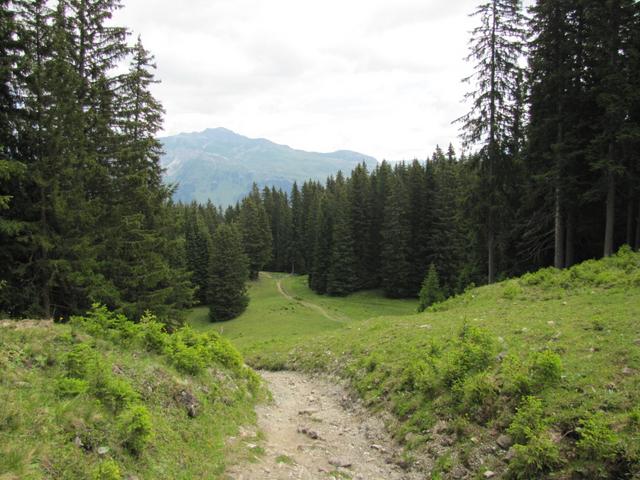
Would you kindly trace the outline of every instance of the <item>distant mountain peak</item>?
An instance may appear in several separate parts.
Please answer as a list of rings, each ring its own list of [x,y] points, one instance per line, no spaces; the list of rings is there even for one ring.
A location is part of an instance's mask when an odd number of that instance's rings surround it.
[[[174,198],[178,201],[188,202],[195,200],[203,203],[210,199],[215,203],[224,206],[235,203],[249,192],[254,182],[261,186],[272,186],[288,191],[296,180],[300,184],[308,179],[324,180],[330,175],[335,175],[339,169],[348,174],[357,164],[364,162],[372,166],[378,162],[374,157],[347,150],[340,150],[330,153],[321,153],[299,150],[261,138],[250,138],[223,127],[216,127],[197,132],[186,133],[160,138],[165,152],[161,160],[166,171],[165,180],[170,183],[179,183]]]

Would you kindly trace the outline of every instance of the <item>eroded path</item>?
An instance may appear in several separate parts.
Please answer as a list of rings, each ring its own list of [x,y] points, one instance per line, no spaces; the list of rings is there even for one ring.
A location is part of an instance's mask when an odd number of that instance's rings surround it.
[[[295,302],[305,307],[315,310],[329,320],[341,323],[349,320],[349,318],[343,315],[333,314],[324,309],[323,307],[317,304],[306,301],[296,298],[292,296],[287,292],[282,284],[282,279],[276,279],[276,286],[279,293],[285,298],[290,301]],[[261,272],[269,278],[274,279],[269,273]]]
[[[262,372],[263,376],[272,392],[274,402],[258,407],[258,428],[265,434],[264,453],[257,462],[233,467],[226,473],[235,480],[315,479],[406,480],[425,478],[417,473],[404,471],[399,465],[398,449],[386,432],[382,421],[351,400],[342,386],[337,382],[293,372]]]

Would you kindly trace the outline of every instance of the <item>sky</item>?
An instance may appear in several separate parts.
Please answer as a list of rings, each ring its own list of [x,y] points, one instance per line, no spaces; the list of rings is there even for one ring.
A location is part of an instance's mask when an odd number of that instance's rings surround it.
[[[470,74],[472,66],[463,60],[467,56],[469,33],[477,20],[469,17],[479,0],[188,0],[124,0],[113,21],[130,29],[156,57],[158,85],[154,85],[154,93],[164,105],[166,112],[163,136],[223,126],[251,138],[264,138],[299,149],[325,152],[346,149],[389,160],[423,159],[431,155],[436,145],[460,144],[458,125],[451,122],[467,111],[462,95],[470,88],[460,80]]]

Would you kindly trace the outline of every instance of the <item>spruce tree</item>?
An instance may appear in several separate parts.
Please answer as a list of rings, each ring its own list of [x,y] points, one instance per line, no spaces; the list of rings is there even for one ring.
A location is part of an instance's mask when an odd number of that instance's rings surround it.
[[[246,292],[246,282],[248,278],[249,261],[242,249],[242,242],[240,233],[235,225],[221,224],[213,235],[209,275],[209,284],[208,301],[210,308],[210,318],[212,322],[229,320],[238,316],[245,310],[249,302],[249,298]]]
[[[249,260],[249,277],[253,280],[257,280],[259,271],[265,266],[272,256],[272,237],[269,222],[266,211],[262,203],[257,187],[254,185],[253,193],[243,199],[239,215],[239,224],[242,235],[242,241],[244,246],[244,250]]]
[[[440,286],[439,277],[434,264],[430,264],[429,269],[423,281],[421,289],[419,293],[419,301],[418,312],[421,312],[430,306],[443,300],[444,300],[444,296]]]
[[[517,80],[520,75],[518,62],[522,52],[524,34],[520,0],[490,0],[478,6],[473,15],[479,17],[480,25],[473,29],[468,60],[474,61],[474,73],[464,81],[476,80],[476,88],[465,96],[471,103],[471,110],[457,121],[462,123],[463,138],[467,146],[481,145],[482,197],[486,199],[484,211],[486,243],[487,248],[488,282],[493,283],[496,278],[496,250],[498,237],[502,230],[499,220],[500,209],[505,206],[498,194],[506,180],[504,175],[509,169],[505,164],[512,160],[506,156],[508,141],[514,121],[513,108],[517,91]]]
[[[335,189],[332,196],[331,208],[333,209],[333,223],[330,259],[330,264],[327,274],[326,292],[331,295],[338,296],[344,296],[358,289],[358,279],[357,272],[358,264],[355,251],[352,227],[352,219],[349,215],[349,206],[344,179],[340,171],[336,179]]]

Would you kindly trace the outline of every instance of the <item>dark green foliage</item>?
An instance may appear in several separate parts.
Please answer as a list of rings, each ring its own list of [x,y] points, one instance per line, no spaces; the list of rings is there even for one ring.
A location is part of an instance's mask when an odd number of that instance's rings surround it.
[[[272,253],[272,236],[267,213],[255,184],[252,194],[244,199],[240,208],[239,225],[242,236],[242,243],[246,254],[249,260],[249,278],[254,280],[258,278],[258,273],[267,263],[271,259]]]
[[[246,282],[248,278],[248,269],[249,261],[242,250],[242,241],[239,233],[234,225],[220,225],[213,236],[213,246],[210,256],[208,294],[208,300],[210,308],[210,317],[212,321],[223,321],[236,317],[246,309],[249,300],[246,291]]]
[[[420,303],[418,307],[418,312],[421,312],[430,306],[445,299],[441,289],[438,274],[433,263],[431,264],[428,272],[423,281],[419,296]]]

